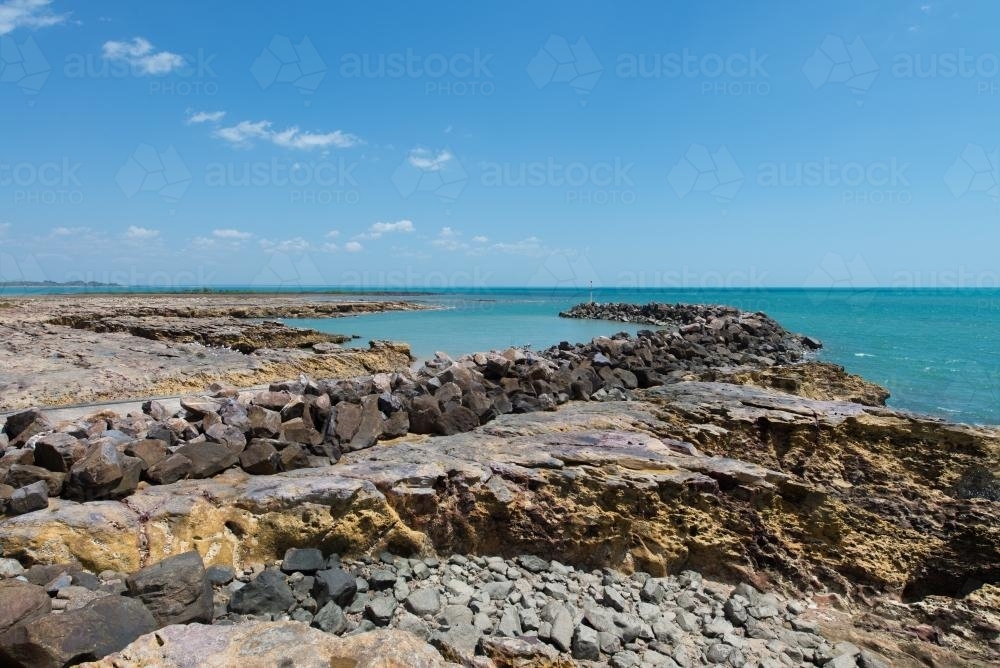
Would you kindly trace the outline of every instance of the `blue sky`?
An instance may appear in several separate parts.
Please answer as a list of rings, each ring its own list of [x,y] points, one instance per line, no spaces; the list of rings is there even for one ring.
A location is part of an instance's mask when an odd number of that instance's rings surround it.
[[[0,0],[0,109],[0,276],[160,285],[266,283],[407,287],[598,284],[631,287],[924,286],[996,287],[1000,219],[997,197],[1000,79],[995,33],[1000,7],[988,1],[793,3],[691,2],[404,3],[244,2],[237,13],[223,3]]]

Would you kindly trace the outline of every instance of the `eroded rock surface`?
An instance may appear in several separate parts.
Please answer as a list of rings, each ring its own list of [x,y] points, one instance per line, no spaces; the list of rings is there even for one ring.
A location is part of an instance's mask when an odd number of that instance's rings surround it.
[[[773,390],[727,383],[683,382],[646,390],[646,401],[570,403],[553,412],[502,416],[473,432],[434,438],[414,436],[343,456],[340,464],[261,477],[233,471],[219,477],[140,489],[123,503],[53,501],[50,509],[4,520],[0,537],[10,553],[43,563],[77,559],[95,570],[110,568],[129,571],[173,553],[196,548],[212,563],[243,565],[268,560],[292,547],[315,547],[349,555],[387,548],[400,553],[466,552],[504,555],[541,554],[587,568],[611,565],[661,575],[689,568],[727,579],[807,591],[834,591],[856,601],[884,594],[916,600],[928,594],[960,595],[969,582],[997,583],[996,502],[958,492],[967,466],[997,466],[997,433],[842,401],[811,400]],[[995,638],[997,627],[955,613],[955,637]],[[980,620],[997,614],[989,600],[978,606]],[[962,640],[982,652],[986,640]]]
[[[272,319],[342,317],[366,312],[419,309],[422,305],[396,301],[321,300],[294,295],[187,295],[43,296],[5,299],[0,315],[4,324],[4,345],[0,347],[0,365],[5,370],[0,385],[0,411],[9,411],[33,405],[53,405],[174,394],[198,390],[215,381],[246,387],[307,373],[318,376],[346,376],[393,370],[409,363],[405,356],[392,355],[388,349],[376,351],[342,349],[334,344],[348,337],[288,327]]]
[[[436,668],[452,665],[444,661],[437,651],[411,634],[400,631],[386,630],[342,638],[330,635],[298,621],[248,623],[237,626],[173,625],[141,637],[124,649],[97,662],[82,665],[91,668],[134,668],[149,666],[168,668],[185,668],[196,666],[208,668],[294,666],[298,668],[330,668],[370,666],[374,668]]]

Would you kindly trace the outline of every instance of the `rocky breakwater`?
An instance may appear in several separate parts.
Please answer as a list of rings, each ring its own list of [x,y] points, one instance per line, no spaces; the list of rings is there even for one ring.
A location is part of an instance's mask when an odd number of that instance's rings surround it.
[[[258,476],[335,463],[342,455],[410,434],[451,435],[470,431],[504,414],[549,411],[571,400],[628,400],[637,390],[683,379],[718,368],[767,368],[801,359],[803,347],[773,322],[737,314],[720,330],[699,327],[685,331],[644,331],[635,336],[600,337],[587,344],[563,343],[538,353],[516,349],[468,356],[456,361],[442,354],[417,369],[344,380],[315,382],[304,376],[298,381],[273,383],[267,391],[244,392],[218,385],[211,395],[185,397],[175,414],[156,401],[145,402],[143,415],[122,416],[103,411],[73,423],[54,425],[37,408],[10,416],[3,429],[0,456],[0,501],[11,515],[46,507],[48,496],[80,501],[127,498],[140,484],[167,484],[188,478],[209,478],[234,466]],[[372,343],[373,349],[408,355],[404,348]]]
[[[7,299],[0,306],[4,344],[0,349],[0,411],[11,411],[36,404],[56,405],[179,394],[200,390],[213,381],[248,387],[307,373],[316,376],[346,376],[396,369],[408,365],[406,356],[387,355],[389,347],[369,350],[339,347],[349,336],[287,326],[279,320],[291,318],[337,318],[380,311],[421,309],[423,305],[396,301],[352,301],[312,299],[297,295],[178,295],[46,296]]]
[[[763,313],[747,313],[733,307],[659,303],[653,302],[645,304],[588,302],[577,305],[558,315],[565,318],[590,319],[652,325],[661,328],[668,328],[686,335],[695,332],[713,334],[726,340],[741,336],[748,329],[757,335],[769,335],[776,345],[781,344],[794,349],[814,350],[821,347],[821,342],[811,337],[789,333],[774,320]]]

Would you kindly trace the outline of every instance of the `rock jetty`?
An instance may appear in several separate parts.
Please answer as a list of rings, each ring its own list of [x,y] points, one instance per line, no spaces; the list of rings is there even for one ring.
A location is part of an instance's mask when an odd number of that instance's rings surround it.
[[[757,326],[786,339],[788,345],[813,350],[820,348],[822,343],[811,337],[791,334],[787,332],[774,320],[762,313],[745,313],[731,307],[721,306],[695,306],[684,304],[649,303],[645,304],[589,302],[577,305],[558,315],[565,318],[590,319],[653,325],[662,328],[671,328],[685,334],[691,331],[720,332],[735,319],[752,322]]]

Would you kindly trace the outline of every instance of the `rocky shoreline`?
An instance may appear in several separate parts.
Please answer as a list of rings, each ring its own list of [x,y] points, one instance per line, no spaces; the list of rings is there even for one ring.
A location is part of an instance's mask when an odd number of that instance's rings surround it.
[[[291,318],[335,318],[391,310],[418,310],[427,306],[401,301],[366,301],[326,300],[295,295],[127,295],[20,296],[0,299],[0,321],[3,333],[0,362],[5,371],[0,379],[0,413],[36,405],[60,405],[180,394],[198,391],[216,381],[248,388],[304,373],[320,377],[348,376],[392,370],[408,362],[388,348],[362,350],[340,347],[350,336],[289,327],[276,320]]]
[[[885,391],[832,365],[804,362],[817,342],[787,332],[766,316],[717,307],[673,306],[665,328],[532,352],[515,349],[451,359],[441,354],[421,367],[344,380],[282,382],[249,393],[218,385],[209,394],[186,397],[176,414],[151,400],[140,415],[101,413],[60,425],[31,409],[8,419],[0,439],[0,498],[8,516],[0,521],[0,609],[13,611],[0,621],[0,651],[12,665],[59,665],[109,656],[102,665],[188,665],[193,647],[212,648],[214,665],[278,658],[283,648],[235,641],[261,635],[312,649],[318,666],[344,659],[411,665],[796,665],[989,665],[1000,658],[1000,534],[995,527],[1000,434],[887,409]],[[68,648],[71,628],[86,629],[95,646]],[[118,614],[135,622],[108,629]],[[157,578],[179,583],[165,594]]]

